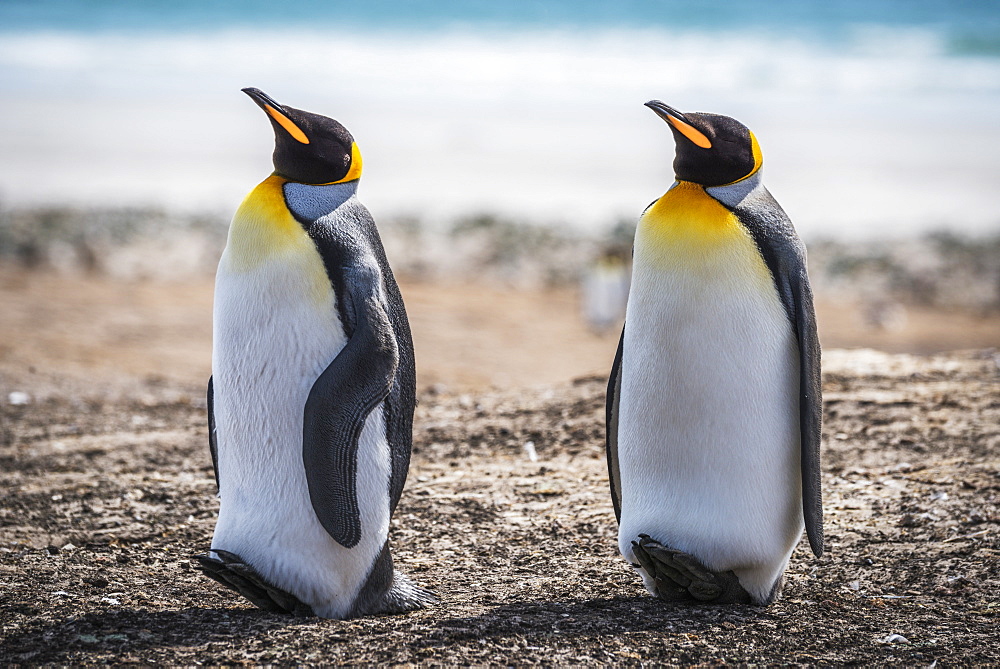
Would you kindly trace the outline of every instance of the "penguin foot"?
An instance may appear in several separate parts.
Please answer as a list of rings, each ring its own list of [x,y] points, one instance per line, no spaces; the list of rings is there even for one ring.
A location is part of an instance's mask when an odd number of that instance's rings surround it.
[[[656,596],[667,601],[687,601],[694,600],[707,603],[735,604],[751,604],[752,600],[748,592],[742,587],[733,571],[721,572],[712,572],[694,557],[681,551],[664,546],[644,534],[639,534],[639,541],[632,541],[633,552],[640,565],[655,582]]]
[[[250,565],[245,564],[239,556],[224,550],[212,549],[209,554],[195,556],[198,568],[208,577],[231,589],[235,590],[258,607],[267,611],[292,614],[298,616],[313,616],[314,613],[309,605],[305,604],[293,595],[275,587],[266,582]]]
[[[396,570],[394,575],[392,588],[386,594],[379,609],[379,613],[395,614],[408,612],[429,607],[439,602],[438,597],[432,592],[415,584],[407,577]]]

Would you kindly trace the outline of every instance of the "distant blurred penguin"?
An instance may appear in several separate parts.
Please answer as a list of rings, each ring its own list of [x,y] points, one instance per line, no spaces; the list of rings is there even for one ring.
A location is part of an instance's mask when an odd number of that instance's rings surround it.
[[[624,328],[609,383],[607,411],[607,451],[613,502],[619,525],[619,549],[640,574],[649,592],[665,600],[767,604],[779,597],[785,567],[805,527],[814,554],[823,553],[820,477],[821,401],[820,350],[803,246],[786,214],[761,183],[761,151],[753,134],[735,119],[712,114],[682,113],[656,100],[645,104],[669,125],[676,143],[675,184],[642,214],[635,237],[632,282]]]
[[[613,252],[605,252],[585,273],[582,284],[583,291],[583,314],[590,330],[597,334],[605,333],[621,322],[626,306],[629,287],[629,279],[628,266],[624,260]]]
[[[429,605],[435,598],[394,570],[387,537],[390,519],[400,497],[408,467],[415,396],[414,354],[406,312],[372,217],[355,196],[363,162],[350,132],[330,118],[280,105],[257,88],[243,89],[267,115],[275,131],[274,172],[247,196],[234,217],[217,273],[214,312],[213,375],[208,387],[210,444],[220,496],[220,510],[210,552],[197,560],[209,577],[236,590],[262,609],[341,619],[370,614],[404,612]]]

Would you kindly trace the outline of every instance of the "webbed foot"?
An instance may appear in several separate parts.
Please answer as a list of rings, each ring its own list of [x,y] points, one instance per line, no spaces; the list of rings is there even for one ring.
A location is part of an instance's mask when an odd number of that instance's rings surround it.
[[[721,572],[712,572],[692,555],[663,545],[644,534],[640,534],[638,541],[632,541],[633,552],[640,565],[655,582],[656,596],[667,601],[694,601],[727,604],[731,603],[746,604],[753,603],[750,594],[742,587],[733,571]]]
[[[288,613],[299,616],[314,616],[310,606],[302,602],[293,595],[269,584],[249,565],[238,556],[230,552],[213,548],[209,554],[195,556],[197,566],[206,576],[239,593],[258,607],[271,612]]]

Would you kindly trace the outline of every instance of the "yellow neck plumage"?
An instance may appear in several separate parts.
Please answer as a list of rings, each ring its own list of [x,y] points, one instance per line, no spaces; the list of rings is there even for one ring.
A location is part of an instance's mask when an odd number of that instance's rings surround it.
[[[235,267],[252,265],[262,259],[311,242],[301,225],[296,221],[289,210],[284,196],[283,187],[288,180],[273,173],[247,195],[238,209],[231,224],[227,246],[228,259]],[[340,180],[323,185],[343,184],[359,180],[362,172],[362,158],[356,143],[352,143],[351,165],[346,175]]]
[[[702,186],[694,183],[681,181],[651,206],[639,221],[635,241],[635,262],[664,270],[680,270],[700,274],[715,271],[730,260],[742,264],[749,262],[750,274],[760,281],[770,280],[768,271],[751,236],[732,212],[708,194]]]
[[[276,175],[271,175],[246,196],[233,218],[227,243],[226,256],[233,269],[247,269],[269,256],[291,249],[309,240],[301,225],[292,216],[286,204],[282,188],[287,180]]]
[[[702,186],[689,182],[681,181],[652,205],[640,221],[638,234],[642,233],[644,242],[653,246],[667,245],[688,247],[693,251],[701,247],[709,247],[717,244],[721,241],[741,232],[741,228],[735,216],[719,202],[707,194]]]

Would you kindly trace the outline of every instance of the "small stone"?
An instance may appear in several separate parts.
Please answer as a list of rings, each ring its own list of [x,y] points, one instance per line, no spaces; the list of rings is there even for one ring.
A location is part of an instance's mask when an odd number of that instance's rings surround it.
[[[892,633],[879,640],[881,643],[892,644],[900,643],[904,644],[908,644],[911,642],[904,636],[896,633]]]
[[[8,403],[17,406],[23,406],[31,403],[31,397],[28,393],[20,391],[13,391],[8,394]]]
[[[538,458],[537,452],[533,441],[528,441],[524,443],[523,448],[525,455],[530,462],[537,462]]]

